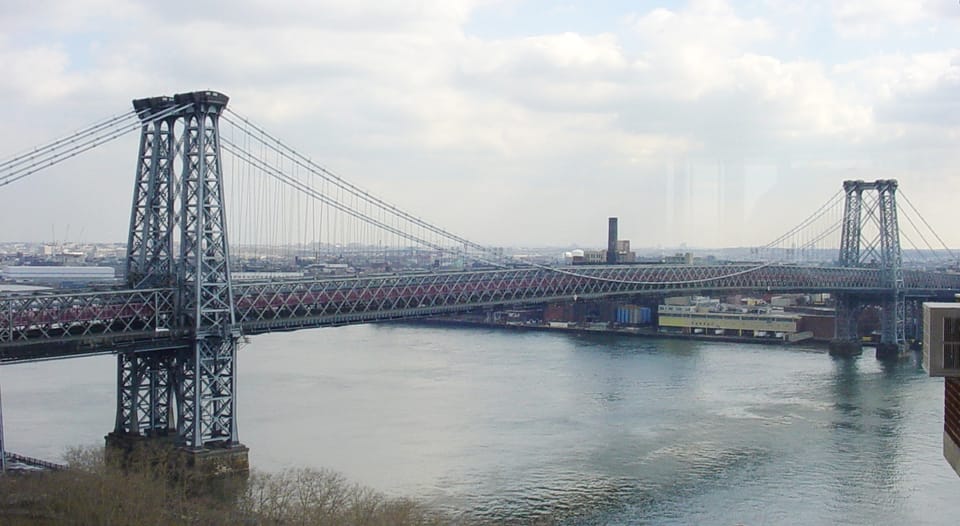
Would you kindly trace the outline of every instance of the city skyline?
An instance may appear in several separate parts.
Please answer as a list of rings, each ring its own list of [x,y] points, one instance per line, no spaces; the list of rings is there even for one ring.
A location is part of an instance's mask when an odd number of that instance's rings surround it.
[[[495,1],[318,3],[211,2],[190,11],[178,1],[159,13],[145,3],[101,0],[50,2],[0,6],[0,52],[10,67],[0,86],[10,109],[0,128],[3,159],[107,115],[125,112],[132,98],[209,88],[231,95],[231,107],[360,187],[473,241],[496,246],[595,246],[603,243],[605,217],[619,216],[623,235],[637,246],[759,246],[791,228],[839,190],[842,180],[894,178],[948,244],[960,247],[960,234],[952,231],[950,194],[957,190],[955,141],[960,134],[957,112],[960,53],[949,37],[960,29],[960,7],[954,2],[786,2],[772,1],[616,2],[604,4]],[[136,137],[129,137],[0,189],[0,241],[45,241],[68,228],[83,241],[125,241],[136,156]]]

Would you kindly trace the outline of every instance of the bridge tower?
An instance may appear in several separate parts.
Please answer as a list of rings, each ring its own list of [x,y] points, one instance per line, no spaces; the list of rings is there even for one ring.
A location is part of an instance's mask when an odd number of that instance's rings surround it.
[[[151,348],[119,353],[116,424],[106,443],[129,449],[132,443],[160,437],[192,453],[194,461],[228,463],[230,470],[247,472],[247,448],[238,442],[236,415],[236,356],[239,328],[235,319],[222,180],[219,118],[229,99],[219,92],[206,91],[135,100],[133,104],[142,123],[125,268],[130,288],[176,287],[174,314]]]
[[[831,354],[860,354],[860,345],[857,329],[857,319],[864,304],[877,303],[881,308],[881,322],[880,341],[877,347],[877,356],[883,358],[897,356],[905,343],[905,307],[903,274],[896,201],[896,192],[898,184],[896,180],[856,181],[844,181],[845,202],[838,262],[840,266],[854,268],[877,267],[881,269],[881,286],[884,290],[879,297],[845,292],[836,295],[836,327],[835,338],[830,347]],[[872,197],[865,201],[864,196],[865,191]]]

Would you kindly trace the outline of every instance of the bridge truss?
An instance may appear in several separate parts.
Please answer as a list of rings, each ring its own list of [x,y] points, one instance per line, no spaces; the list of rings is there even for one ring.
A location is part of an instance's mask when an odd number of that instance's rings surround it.
[[[375,276],[245,282],[233,284],[235,323],[245,335],[304,328],[361,323],[446,313],[497,305],[525,304],[644,294],[658,295],[727,292],[813,293],[827,291],[877,297],[888,293],[882,269],[777,265],[738,265],[590,266],[572,270],[527,267]],[[109,352],[138,353],[189,347],[190,329],[176,326],[176,288],[73,293],[53,292],[0,296],[0,363]],[[912,299],[943,298],[960,289],[960,274],[904,271],[904,294]]]
[[[774,264],[546,267],[509,262],[502,254],[441,229],[349,184],[228,109],[226,95],[207,91],[134,100],[134,111],[83,130],[80,139],[68,138],[0,165],[0,186],[131,130],[140,131],[126,260],[126,285],[123,290],[47,292],[0,296],[0,364],[99,353],[117,353],[117,410],[113,438],[173,435],[175,442],[191,450],[239,447],[236,410],[236,352],[241,335],[408,318],[495,306],[648,294],[727,292],[829,292],[838,294],[838,339],[856,338],[855,315],[864,302],[879,300],[884,310],[882,342],[897,345],[904,341],[904,299],[944,297],[960,290],[960,274],[903,270],[897,218],[896,181],[845,181],[843,219],[789,249],[793,255],[821,247],[828,234],[841,229],[840,256],[835,265]],[[280,222],[276,240],[302,226],[301,254],[312,238],[330,229],[329,211],[339,212],[369,245],[387,239],[396,247],[419,246],[462,261],[459,269],[428,272],[387,272],[377,275],[243,282],[234,280],[230,245],[221,148],[258,176],[308,201],[276,216],[247,218],[246,225]],[[250,190],[238,203],[251,203],[269,195],[269,188],[241,179],[239,186]],[[300,225],[300,216],[318,203],[326,208],[324,223]],[[343,250],[343,222],[325,244],[313,243],[313,250]],[[228,122],[237,133],[225,138],[220,122]],[[248,241],[245,250],[260,250]],[[824,207],[811,218],[823,217]]]
[[[890,347],[902,346],[905,341],[905,287],[896,202],[897,180],[879,180],[871,182],[858,180],[844,182],[845,201],[839,260],[840,266],[853,268],[878,267],[884,291],[881,295],[881,344]],[[837,322],[836,336],[838,340],[857,341],[856,319],[864,301],[862,293],[844,292],[838,295],[836,308]],[[865,192],[875,193],[872,199],[865,199]],[[874,227],[872,236],[867,233]]]

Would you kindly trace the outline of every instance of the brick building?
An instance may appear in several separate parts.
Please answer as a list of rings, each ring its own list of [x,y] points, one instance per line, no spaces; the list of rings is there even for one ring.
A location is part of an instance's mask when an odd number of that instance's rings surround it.
[[[960,303],[924,303],[923,308],[924,343],[923,350],[923,366],[931,376],[944,377],[944,418],[943,451],[944,456],[956,472],[960,475]]]

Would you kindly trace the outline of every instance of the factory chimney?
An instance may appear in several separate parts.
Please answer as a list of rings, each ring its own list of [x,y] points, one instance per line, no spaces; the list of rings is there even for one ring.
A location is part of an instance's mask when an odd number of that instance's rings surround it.
[[[610,217],[608,221],[608,245],[606,259],[607,264],[616,264],[618,259],[617,257],[618,225],[618,217]]]

